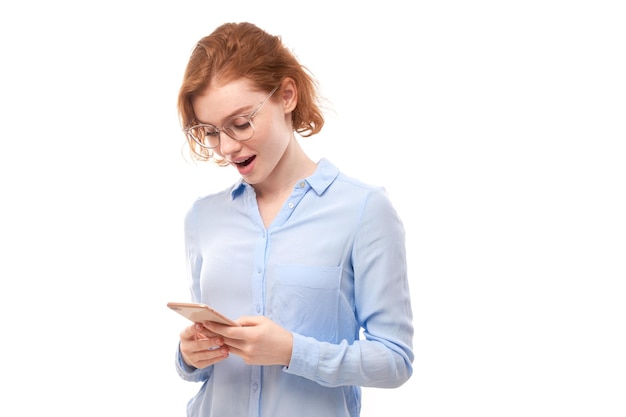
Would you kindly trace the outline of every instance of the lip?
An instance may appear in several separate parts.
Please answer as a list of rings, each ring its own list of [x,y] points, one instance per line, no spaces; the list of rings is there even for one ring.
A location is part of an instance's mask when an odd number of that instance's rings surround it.
[[[257,156],[253,155],[247,158],[238,158],[237,161],[231,161],[231,165],[232,165],[239,171],[240,175],[244,176],[248,175],[253,171]],[[244,166],[239,163],[248,161]]]

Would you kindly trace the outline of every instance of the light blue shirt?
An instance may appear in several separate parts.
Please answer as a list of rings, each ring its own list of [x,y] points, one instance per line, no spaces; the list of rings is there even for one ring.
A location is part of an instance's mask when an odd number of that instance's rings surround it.
[[[321,159],[314,175],[297,182],[291,194],[269,228],[264,227],[257,205],[254,188],[241,180],[230,189],[198,199],[189,210],[185,220],[185,237],[192,301],[207,304],[234,319],[244,315],[265,315],[293,333],[293,350],[289,366],[251,366],[235,355],[203,370],[187,366],[177,351],[176,368],[182,379],[203,382],[198,393],[188,402],[187,411],[188,417],[355,417],[360,415],[361,386],[391,388],[400,386],[411,377],[414,355],[412,349],[413,334],[412,313],[407,275],[404,228],[384,189],[368,185],[343,174],[326,159]]]

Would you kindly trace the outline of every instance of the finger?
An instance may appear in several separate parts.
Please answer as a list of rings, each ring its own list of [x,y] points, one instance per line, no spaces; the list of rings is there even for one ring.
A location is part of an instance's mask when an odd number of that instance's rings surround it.
[[[196,341],[195,351],[198,352],[217,349],[225,344],[225,340],[221,337],[214,337],[210,338],[206,338],[200,339]]]
[[[229,356],[229,349],[226,347],[221,347],[218,349],[206,351],[193,355],[193,365],[197,368],[203,368],[212,365],[221,361],[225,359]]]
[[[214,332],[213,332],[201,323],[196,323],[194,326],[197,332],[202,334],[206,336],[207,337],[215,337],[219,335]]]
[[[241,349],[235,346],[231,345],[226,345],[224,346],[228,348],[228,353],[230,354],[234,354],[238,356],[243,357],[244,355],[244,351]]]
[[[224,325],[219,323],[206,321],[204,324],[204,326],[209,332],[229,338],[234,338],[236,339],[241,338],[243,328],[238,326],[234,326]]]
[[[213,337],[209,338],[199,333],[192,339],[181,340],[180,348],[183,355],[188,363],[194,363],[198,361],[198,358],[202,358],[210,360],[212,357],[219,353],[218,351],[207,357],[206,353],[219,350],[221,348],[228,350],[228,347],[226,346],[222,337]]]
[[[237,323],[244,327],[249,327],[258,325],[262,323],[265,319],[265,317],[261,316],[241,316],[237,321]]]
[[[206,350],[187,355],[182,355],[186,363],[197,368],[204,368],[219,362],[223,360],[229,356],[229,350],[226,346],[211,350]]]
[[[182,339],[191,340],[195,338],[195,336],[198,332],[195,325],[191,325],[183,329],[180,334],[180,338]]]

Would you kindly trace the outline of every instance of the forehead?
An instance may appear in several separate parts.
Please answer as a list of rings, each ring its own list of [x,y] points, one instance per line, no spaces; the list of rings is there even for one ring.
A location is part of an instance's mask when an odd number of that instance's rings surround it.
[[[246,79],[238,79],[224,83],[213,82],[199,95],[192,99],[192,105],[195,115],[199,122],[212,124],[216,125],[226,118],[250,110],[257,104],[257,98],[262,94],[254,86],[252,82]]]

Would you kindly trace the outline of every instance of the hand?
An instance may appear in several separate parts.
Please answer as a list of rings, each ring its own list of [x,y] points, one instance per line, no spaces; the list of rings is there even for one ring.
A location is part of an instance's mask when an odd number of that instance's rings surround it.
[[[281,365],[288,366],[291,358],[293,343],[293,334],[264,316],[246,316],[236,320],[242,327],[222,325],[214,322],[206,322],[205,327],[215,334],[222,336],[225,345],[227,345],[230,352],[239,356],[249,365]]]
[[[201,324],[197,323],[184,329],[180,334],[180,348],[184,362],[188,365],[197,368],[204,368],[221,361],[228,357],[229,353],[228,347],[224,345],[224,339],[220,336],[210,331]]]

